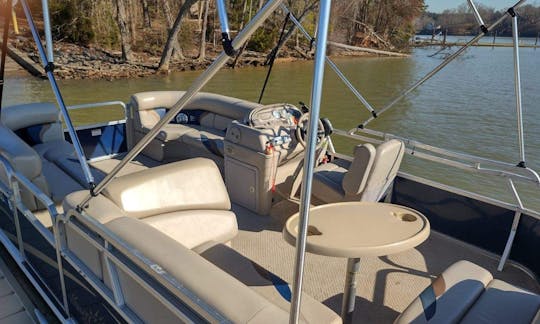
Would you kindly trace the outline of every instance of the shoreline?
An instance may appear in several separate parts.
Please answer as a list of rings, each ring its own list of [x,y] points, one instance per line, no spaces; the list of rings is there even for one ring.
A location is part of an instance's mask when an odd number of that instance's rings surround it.
[[[120,51],[107,50],[99,47],[86,47],[64,42],[56,42],[54,50],[55,58],[55,66],[54,75],[60,80],[81,79],[104,79],[108,80],[123,79],[133,79],[151,76],[165,75],[176,72],[205,70],[221,52],[207,48],[207,57],[203,60],[191,57],[190,53],[185,53],[185,59],[171,59],[169,71],[157,71],[160,57],[146,53],[134,52],[135,59],[132,63],[122,61]],[[9,57],[21,66],[21,71],[26,71],[37,77],[46,78],[34,44],[28,38],[19,38],[14,40],[7,46],[11,49],[8,52]],[[395,56],[406,57],[408,54],[379,51],[375,49],[361,48],[342,48],[332,45],[330,57],[360,57]],[[264,66],[268,53],[245,51],[237,61],[236,65],[232,67],[235,57],[230,58],[226,65],[228,69],[249,67]],[[297,48],[292,49],[287,47],[281,49],[275,63],[313,60],[312,52],[304,52]]]

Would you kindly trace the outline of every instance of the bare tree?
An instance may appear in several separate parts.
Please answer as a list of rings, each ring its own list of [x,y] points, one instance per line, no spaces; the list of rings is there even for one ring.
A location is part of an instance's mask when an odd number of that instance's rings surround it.
[[[203,11],[204,9],[203,18],[203,22],[202,22],[200,47],[198,60],[200,61],[204,61],[206,57],[206,34],[207,30],[208,18],[209,6],[210,0],[203,0],[204,4]]]
[[[149,28],[151,28],[151,21],[149,11],[148,1],[146,0],[141,0],[141,2],[143,13],[143,19],[144,27]]]
[[[134,58],[131,48],[132,36],[131,31],[128,25],[127,18],[126,5],[124,0],[116,0],[117,14],[117,22],[120,32],[121,43],[122,53],[122,59],[127,62],[131,62]]]
[[[186,0],[181,7],[171,30],[169,31],[169,35],[161,57],[161,59],[158,67],[158,71],[169,71],[169,65],[173,50],[174,45],[177,41],[178,34],[181,28],[181,23],[184,17],[189,11],[189,8],[198,0]]]
[[[169,32],[172,30],[174,23],[170,7],[168,1],[169,0],[161,0],[161,5],[164,12],[164,15],[167,21],[167,27]],[[183,53],[181,48],[177,41],[173,43],[173,51],[172,56],[183,60],[184,58]]]

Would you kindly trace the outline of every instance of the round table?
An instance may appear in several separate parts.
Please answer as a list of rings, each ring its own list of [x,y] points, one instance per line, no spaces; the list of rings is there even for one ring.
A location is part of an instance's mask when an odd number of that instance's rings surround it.
[[[427,239],[430,229],[429,222],[426,217],[417,211],[409,208],[393,204],[369,202],[340,202],[342,203],[327,204],[310,209],[309,218],[308,235],[306,243],[306,251],[316,254],[334,257],[344,257],[348,258],[346,278],[342,309],[342,318],[345,323],[351,323],[356,294],[356,274],[359,269],[360,257],[373,256],[383,256],[398,253],[415,247]],[[294,247],[298,233],[299,212],[288,219],[283,230],[284,239]]]

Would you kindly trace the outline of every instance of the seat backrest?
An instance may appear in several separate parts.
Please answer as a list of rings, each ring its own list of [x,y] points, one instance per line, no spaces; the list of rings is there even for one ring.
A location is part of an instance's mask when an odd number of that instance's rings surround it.
[[[11,165],[14,170],[19,172],[46,194],[49,195],[48,186],[42,174],[42,162],[38,153],[14,133],[13,131],[6,127],[0,125],[0,155],[6,159]],[[25,206],[33,211],[39,209],[39,205],[30,192],[21,185],[21,198]],[[4,167],[0,169],[0,179],[7,185],[8,181]]]
[[[125,212],[128,217],[143,218],[176,211],[205,209],[210,210],[227,210],[231,208],[229,197],[218,167],[213,161],[203,158],[196,158],[167,164],[115,178],[102,193]]]
[[[342,182],[342,187],[346,195],[353,196],[359,195],[363,191],[365,187],[376,156],[376,148],[371,144],[368,143],[357,145],[354,150],[353,160],[347,172],[344,176]]]
[[[154,91],[152,92],[145,92],[134,94],[131,99],[130,105],[135,123],[140,123],[143,127],[150,128],[154,126],[163,116],[163,112],[171,108],[185,93],[184,91]],[[205,111],[234,120],[241,120],[253,109],[262,105],[259,104],[221,95],[201,92],[196,95],[184,108],[186,110],[201,110]]]
[[[372,167],[367,178],[367,181],[361,195],[361,201],[378,201],[395,178],[399,169],[405,150],[404,142],[393,139],[383,143],[377,147]]]
[[[1,120],[3,125],[15,132],[30,145],[31,145],[64,139],[62,127],[59,115],[59,111],[54,103],[42,102],[44,103],[32,103],[9,106],[2,109]]]

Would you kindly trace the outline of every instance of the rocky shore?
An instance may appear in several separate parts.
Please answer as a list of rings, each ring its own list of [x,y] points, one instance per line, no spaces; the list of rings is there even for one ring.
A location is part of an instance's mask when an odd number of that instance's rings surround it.
[[[121,52],[108,50],[96,47],[85,47],[63,42],[55,42],[54,46],[55,64],[55,75],[60,79],[106,79],[135,78],[164,73],[157,70],[159,63],[160,57],[141,52],[135,53],[135,60],[131,62],[124,62],[121,57]],[[184,53],[186,59],[173,59],[170,64],[170,72],[193,70],[201,70],[207,67],[219,53],[209,48],[205,60],[190,57],[189,53]],[[18,55],[24,60],[29,60],[34,63],[41,65],[39,55],[36,48],[31,39],[24,37],[17,37],[10,42],[10,47],[15,48]],[[236,62],[235,67],[254,66],[264,65],[267,54],[249,51],[245,51]],[[279,60],[288,60],[307,59],[311,55],[304,53],[297,53],[286,49],[281,52],[284,57]],[[228,66],[232,68],[234,57],[229,60]]]

